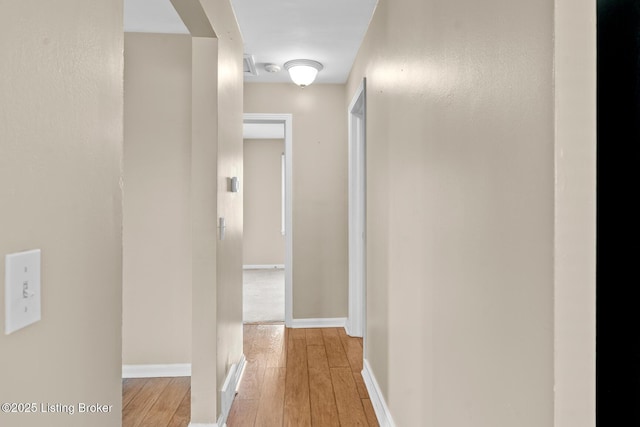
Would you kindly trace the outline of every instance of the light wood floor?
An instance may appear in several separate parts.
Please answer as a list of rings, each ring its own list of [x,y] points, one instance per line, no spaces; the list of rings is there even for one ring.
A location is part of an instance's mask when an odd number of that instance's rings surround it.
[[[307,329],[287,329],[282,325],[257,325],[244,326],[244,354],[248,360],[240,387],[227,421],[228,427],[263,426],[289,426],[293,427],[310,426],[378,426],[368,394],[360,373],[362,369],[362,339],[348,337],[342,328]],[[123,427],[152,426],[188,426],[190,405],[189,378],[156,378],[152,379],[132,379],[123,381]]]
[[[190,377],[178,377],[176,378],[123,379],[123,423],[123,427],[136,427],[140,426],[157,427],[169,426],[174,427],[187,427],[190,419]]]

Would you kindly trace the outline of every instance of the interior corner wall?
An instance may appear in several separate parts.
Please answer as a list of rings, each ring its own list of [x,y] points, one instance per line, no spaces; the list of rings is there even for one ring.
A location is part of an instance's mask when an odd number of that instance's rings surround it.
[[[293,84],[270,84],[253,83],[245,84],[244,113],[291,113],[293,118],[293,313],[293,318],[334,318],[347,316],[348,292],[348,237],[347,116],[345,101],[344,85],[316,84],[302,89]]]
[[[124,108],[124,207],[123,230],[123,365],[191,363],[191,297],[192,293],[190,193],[191,167],[191,39],[190,35],[134,33],[125,33]]]
[[[259,139],[244,139],[244,183],[241,183],[241,190],[244,195],[244,202],[243,265],[283,265],[285,261],[285,239],[281,232],[282,226],[282,168],[281,157],[284,152],[284,143],[282,139],[277,140]]]
[[[367,80],[367,304],[366,356],[397,425],[503,427],[552,427],[554,420],[554,115],[553,64],[554,2],[447,0],[380,0],[347,84],[346,106],[364,76]]]
[[[41,320],[9,335],[0,332],[0,402],[36,403],[37,413],[0,413],[0,425],[16,427],[50,426],[55,427],[110,427],[121,425],[122,213],[122,167],[123,63],[122,0],[60,0],[53,2],[23,1],[2,3],[0,17],[0,254],[0,278],[5,276],[4,255],[36,248],[41,249]],[[73,405],[74,414],[43,412],[40,403]],[[81,403],[108,405],[108,413],[80,413]],[[0,292],[0,318],[4,324],[4,292]]]

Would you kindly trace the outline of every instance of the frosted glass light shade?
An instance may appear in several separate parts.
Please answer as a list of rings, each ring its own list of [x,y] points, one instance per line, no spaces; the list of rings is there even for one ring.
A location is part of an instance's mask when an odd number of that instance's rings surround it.
[[[319,71],[323,69],[323,65],[316,61],[301,59],[299,60],[295,60],[289,61],[284,64],[285,69],[287,69],[293,82],[302,88],[313,83]]]

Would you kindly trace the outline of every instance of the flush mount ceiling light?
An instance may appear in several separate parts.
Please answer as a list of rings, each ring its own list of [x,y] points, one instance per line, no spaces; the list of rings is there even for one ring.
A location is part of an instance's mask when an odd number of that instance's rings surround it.
[[[289,61],[284,64],[284,68],[288,71],[293,82],[301,87],[305,87],[313,83],[319,71],[323,69],[323,65],[316,61],[305,59],[297,59]]]

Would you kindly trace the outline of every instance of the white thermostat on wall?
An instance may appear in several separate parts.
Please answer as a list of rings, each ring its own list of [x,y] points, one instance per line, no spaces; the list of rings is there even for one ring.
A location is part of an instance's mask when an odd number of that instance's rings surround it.
[[[10,334],[40,320],[41,316],[41,249],[27,251],[5,255],[5,334]]]
[[[237,177],[232,177],[230,180],[230,191],[233,192],[238,192],[239,190],[239,181]]]

